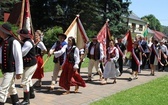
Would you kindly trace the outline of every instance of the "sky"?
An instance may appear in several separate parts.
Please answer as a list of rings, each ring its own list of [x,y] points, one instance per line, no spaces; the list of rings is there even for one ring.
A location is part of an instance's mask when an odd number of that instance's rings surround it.
[[[129,7],[129,10],[133,12],[139,17],[141,18],[141,17],[152,14],[153,15],[160,21],[161,25],[168,26],[168,0],[129,0],[132,2]]]

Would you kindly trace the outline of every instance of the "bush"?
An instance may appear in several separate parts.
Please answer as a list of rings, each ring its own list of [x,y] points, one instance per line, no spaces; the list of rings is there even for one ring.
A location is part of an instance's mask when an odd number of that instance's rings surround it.
[[[49,49],[53,46],[52,45],[57,41],[57,34],[59,33],[63,33],[63,29],[61,27],[57,26],[53,27],[48,29],[47,30],[44,34],[44,43],[48,50]]]

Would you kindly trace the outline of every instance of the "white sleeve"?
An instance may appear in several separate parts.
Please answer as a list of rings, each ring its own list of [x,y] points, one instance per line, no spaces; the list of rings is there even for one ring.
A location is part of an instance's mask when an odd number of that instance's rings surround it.
[[[40,41],[37,46],[38,47],[43,51],[47,51],[46,47],[42,41]]]
[[[113,60],[117,61],[119,57],[119,52],[117,48],[115,48],[115,55],[116,53],[115,57],[111,58],[111,61],[115,61]]]
[[[16,74],[22,74],[23,72],[23,61],[22,54],[21,47],[20,43],[16,40],[14,40],[13,43],[13,52],[15,63]]]
[[[50,55],[51,53],[52,52],[55,50],[56,44],[55,42],[54,44],[49,51]]]
[[[2,46],[0,46],[0,64],[2,64]]]
[[[168,57],[168,49],[166,45],[166,54]]]
[[[100,60],[103,60],[104,56],[103,46],[100,42]]]
[[[59,50],[54,52],[54,56],[57,58],[63,54],[64,54],[65,50],[66,52],[67,45],[65,45]]]
[[[22,53],[23,57],[27,55],[28,51],[29,52],[33,46],[31,42],[27,41],[26,41],[23,46],[22,49]]]
[[[78,65],[80,61],[79,50],[76,46],[74,53],[74,56],[75,64],[73,68],[78,69],[80,67]]]

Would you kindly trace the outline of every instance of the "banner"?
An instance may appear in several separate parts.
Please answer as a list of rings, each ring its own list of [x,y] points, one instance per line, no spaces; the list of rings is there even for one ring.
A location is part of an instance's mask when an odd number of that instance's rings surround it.
[[[133,42],[132,44],[132,38],[130,30],[125,34],[125,36],[122,40],[122,42],[125,46],[126,44],[127,52],[132,52],[132,46]]]
[[[108,26],[108,21],[106,21],[106,22],[97,35],[98,42],[100,42],[103,46],[104,55],[106,56],[106,51],[111,35],[110,34],[110,30]]]
[[[79,18],[79,15],[77,15],[75,19],[73,21],[68,28],[65,33],[67,36],[66,40],[64,41],[68,42],[68,37],[72,36],[73,37],[75,38],[76,42],[78,48],[80,49],[84,48],[84,47],[89,40],[89,38],[87,36],[83,26]]]

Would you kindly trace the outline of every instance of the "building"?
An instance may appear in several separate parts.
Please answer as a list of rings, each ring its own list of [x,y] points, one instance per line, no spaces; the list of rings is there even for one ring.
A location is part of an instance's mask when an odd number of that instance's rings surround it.
[[[127,21],[128,24],[132,33],[137,34],[142,34],[146,27],[147,23],[147,22],[144,21],[134,13],[132,11],[131,13],[128,17],[124,17],[124,21]]]

